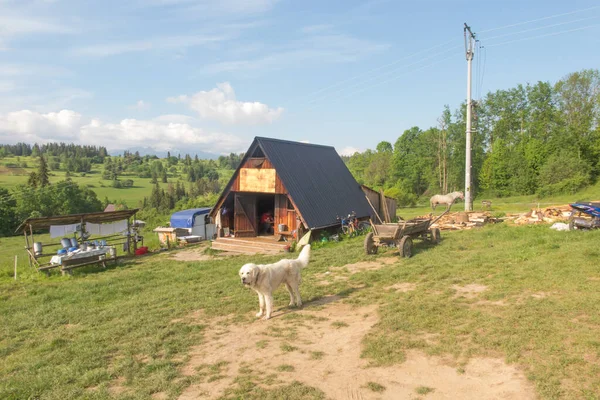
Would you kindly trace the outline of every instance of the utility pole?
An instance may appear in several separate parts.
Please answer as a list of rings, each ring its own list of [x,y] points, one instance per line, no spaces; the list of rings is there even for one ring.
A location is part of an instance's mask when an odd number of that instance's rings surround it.
[[[472,62],[474,55],[475,34],[473,34],[470,27],[465,22],[464,27],[465,53],[468,67],[467,80],[467,101],[466,124],[466,153],[465,176],[465,191],[464,195],[465,211],[472,211],[472,199],[471,186],[472,182],[471,177],[471,145],[472,141],[471,137],[472,129],[472,103],[471,94],[472,66]]]

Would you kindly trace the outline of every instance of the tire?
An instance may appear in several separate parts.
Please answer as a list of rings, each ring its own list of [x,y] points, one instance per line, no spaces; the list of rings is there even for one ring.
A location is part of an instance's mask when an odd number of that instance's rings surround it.
[[[373,232],[370,232],[366,235],[364,243],[364,248],[367,255],[376,254],[378,250],[378,246],[376,246],[373,237],[374,236]]]
[[[399,253],[401,257],[409,258],[412,256],[412,252],[413,242],[410,236],[403,236],[398,242],[397,246],[398,246]]]
[[[441,232],[439,228],[432,228],[431,231],[431,240],[433,244],[439,244],[441,240]]]

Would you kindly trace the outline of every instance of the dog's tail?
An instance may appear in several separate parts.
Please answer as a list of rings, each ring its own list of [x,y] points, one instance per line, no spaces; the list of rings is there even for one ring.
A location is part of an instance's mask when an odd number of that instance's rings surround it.
[[[310,256],[310,250],[311,246],[309,245],[305,245],[299,255],[297,260],[300,261],[302,268],[304,268],[308,265]]]

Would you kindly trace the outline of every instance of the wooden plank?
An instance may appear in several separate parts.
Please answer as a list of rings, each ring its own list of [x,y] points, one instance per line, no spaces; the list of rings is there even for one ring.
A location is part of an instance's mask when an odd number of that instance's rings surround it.
[[[243,192],[270,193],[275,193],[276,185],[276,170],[271,169],[242,168],[239,173],[240,178],[239,181],[239,190]]]
[[[371,201],[368,196],[365,196],[375,215],[380,222],[381,223],[383,223],[383,221],[377,212]]]

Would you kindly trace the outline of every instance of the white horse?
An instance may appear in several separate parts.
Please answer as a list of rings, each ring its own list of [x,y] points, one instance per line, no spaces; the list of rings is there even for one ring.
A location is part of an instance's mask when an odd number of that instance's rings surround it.
[[[464,195],[463,192],[453,192],[445,195],[435,195],[431,197],[430,202],[432,208],[434,211],[438,204],[446,204],[449,209],[457,198],[464,199]]]

